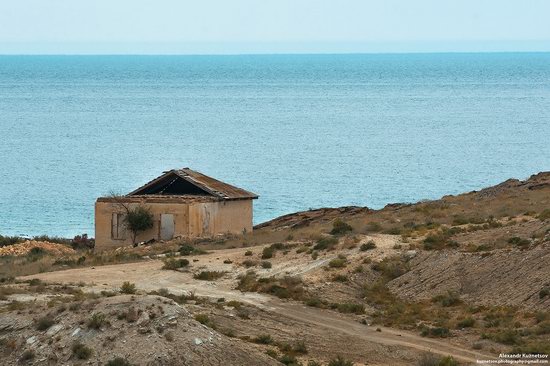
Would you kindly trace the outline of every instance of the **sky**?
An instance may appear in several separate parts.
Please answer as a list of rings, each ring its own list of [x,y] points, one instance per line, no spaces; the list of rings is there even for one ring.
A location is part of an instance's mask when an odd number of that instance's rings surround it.
[[[0,0],[0,54],[228,54],[251,53],[430,52],[475,51],[550,51],[550,1],[544,0],[258,0]]]

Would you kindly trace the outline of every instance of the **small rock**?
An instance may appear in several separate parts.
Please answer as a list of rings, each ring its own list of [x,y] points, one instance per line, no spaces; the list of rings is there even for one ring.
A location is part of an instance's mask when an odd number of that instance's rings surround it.
[[[194,341],[195,345],[199,345],[203,343],[203,341],[199,338],[194,338]]]
[[[26,342],[28,345],[32,345],[38,341],[36,340],[38,340],[36,336],[32,336],[26,340]]]
[[[46,335],[51,336],[55,335],[56,334],[61,330],[63,329],[63,325],[59,324],[56,324],[52,326],[47,330]]]
[[[73,335],[73,337],[78,335],[79,334],[81,330],[80,328],[76,328],[71,334],[72,337]]]

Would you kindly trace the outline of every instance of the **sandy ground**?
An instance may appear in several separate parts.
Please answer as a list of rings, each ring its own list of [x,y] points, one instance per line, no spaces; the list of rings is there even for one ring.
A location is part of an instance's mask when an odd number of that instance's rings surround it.
[[[400,349],[404,352],[414,351],[421,352],[427,351],[445,356],[450,355],[463,362],[474,363],[476,359],[487,359],[491,356],[454,345],[447,341],[425,338],[413,333],[389,328],[379,327],[381,331],[358,322],[354,319],[332,311],[308,307],[292,301],[284,301],[266,294],[252,293],[243,293],[234,289],[238,275],[248,270],[238,264],[245,258],[257,258],[263,247],[254,247],[252,257],[243,257],[243,252],[252,248],[229,249],[213,251],[205,255],[187,257],[192,263],[190,270],[185,272],[161,270],[163,262],[159,260],[151,260],[144,262],[65,270],[28,276],[21,279],[38,278],[46,282],[59,283],[86,283],[85,291],[117,290],[124,281],[135,283],[139,291],[147,292],[164,288],[175,294],[194,293],[198,296],[236,300],[255,306],[268,312],[301,323],[304,329],[312,328],[324,330],[328,340],[333,333],[341,335],[349,335],[356,346],[364,347],[365,353],[383,346],[387,349],[388,354]],[[272,259],[273,269],[255,268],[259,275],[285,274],[296,275],[312,274],[337,255],[328,253],[324,254],[314,261],[304,261],[302,256],[294,256],[290,253],[285,256],[279,253]],[[393,247],[399,240],[397,236],[385,235],[374,236],[378,248],[368,254],[379,259],[392,253]],[[200,281],[193,278],[193,273],[204,269],[228,272],[222,279],[215,281]],[[347,256],[364,255],[355,248],[347,250]],[[233,260],[233,264],[224,264],[223,260]],[[373,239],[365,236],[360,242]]]

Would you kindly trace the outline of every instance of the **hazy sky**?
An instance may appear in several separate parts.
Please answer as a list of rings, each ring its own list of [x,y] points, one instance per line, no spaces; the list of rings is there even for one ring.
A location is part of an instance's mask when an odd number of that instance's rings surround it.
[[[0,0],[0,53],[214,53],[285,52],[375,52],[513,50],[550,50],[550,0],[289,0],[4,0]]]

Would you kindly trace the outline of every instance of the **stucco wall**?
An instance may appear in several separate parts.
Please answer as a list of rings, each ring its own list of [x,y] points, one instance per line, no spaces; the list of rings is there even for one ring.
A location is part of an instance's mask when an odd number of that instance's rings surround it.
[[[204,237],[227,233],[241,234],[245,231],[252,232],[252,200],[237,200],[233,201],[199,202],[195,203],[173,203],[143,202],[142,204],[149,207],[154,217],[154,224],[153,228],[138,235],[136,242],[146,241],[152,239],[159,240],[161,214],[173,214],[175,223],[174,230],[174,237],[180,236],[185,237]],[[132,244],[131,233],[127,231],[125,240],[112,238],[112,213],[125,213],[124,209],[120,204],[111,202],[104,202],[97,200],[95,207],[95,231],[96,249],[100,250]],[[128,207],[135,207],[139,203],[129,203]]]

